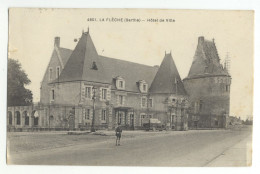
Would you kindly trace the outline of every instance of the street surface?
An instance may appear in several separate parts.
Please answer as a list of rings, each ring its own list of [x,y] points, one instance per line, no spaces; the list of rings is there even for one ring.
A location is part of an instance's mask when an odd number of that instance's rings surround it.
[[[53,148],[41,149],[30,151],[13,152],[8,152],[8,164],[20,164],[43,165],[78,165],[101,166],[246,166],[251,165],[251,145],[252,131],[250,126],[246,126],[241,128],[237,128],[230,130],[204,130],[174,131],[151,133],[147,132],[147,137],[144,132],[139,136],[134,135],[130,137],[131,132],[124,131],[122,135],[121,146],[115,146],[115,137],[111,133],[111,136],[89,135],[77,135],[81,137],[98,136],[100,140],[96,142],[76,144],[68,146],[62,146]],[[8,135],[10,138],[15,135]],[[8,143],[12,144],[12,140]]]

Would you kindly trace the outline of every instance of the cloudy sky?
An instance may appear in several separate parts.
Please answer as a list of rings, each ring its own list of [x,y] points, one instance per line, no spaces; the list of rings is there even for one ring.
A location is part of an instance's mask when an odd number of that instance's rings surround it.
[[[171,51],[177,67],[182,78],[186,77],[190,68],[197,44],[198,37],[203,36],[208,40],[214,39],[222,62],[228,52],[231,59],[231,67],[230,71],[232,77],[230,114],[245,118],[249,115],[252,115],[253,95],[253,11],[195,11],[189,10],[185,11],[181,10],[133,10],[127,9],[123,10],[105,9],[12,9],[9,12],[9,57],[19,60],[32,82],[28,87],[33,92],[34,102],[40,101],[40,84],[51,56],[55,36],[61,36],[61,47],[74,49],[75,45],[74,39],[81,36],[82,30],[86,31],[88,27],[94,43],[99,54],[106,56],[149,65],[160,65],[165,53]],[[140,22],[113,22],[112,18],[118,18],[138,19],[143,20]],[[175,22],[160,22],[160,19],[164,20],[169,19],[175,20]],[[89,18],[96,18],[97,21],[88,21]],[[104,21],[99,21],[99,19],[104,19]],[[158,19],[159,22],[152,21]]]

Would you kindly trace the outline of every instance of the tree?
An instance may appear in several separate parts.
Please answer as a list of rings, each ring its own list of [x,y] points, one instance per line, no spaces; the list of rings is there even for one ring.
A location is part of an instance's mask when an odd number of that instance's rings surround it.
[[[31,83],[30,79],[29,79],[27,74],[25,72],[21,67],[21,65],[19,61],[12,59],[9,58],[8,61],[8,72],[7,77],[8,75],[7,82],[7,105],[10,106],[20,106],[29,105],[32,103],[33,95],[32,97],[32,92],[28,89],[25,88],[25,85],[27,85]]]

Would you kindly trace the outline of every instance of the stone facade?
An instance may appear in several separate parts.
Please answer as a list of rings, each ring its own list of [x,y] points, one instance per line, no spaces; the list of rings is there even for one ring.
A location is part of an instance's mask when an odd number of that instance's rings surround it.
[[[189,99],[191,106],[189,110],[189,128],[221,128],[226,127],[226,121],[229,115],[230,101],[230,93],[231,77],[228,73],[225,67],[224,67],[219,63],[219,59],[215,45],[214,41],[207,41],[201,36],[199,39],[198,45],[190,71],[188,77],[183,80],[184,85],[186,90],[189,95]]]
[[[57,36],[55,39],[53,53],[43,78],[41,85],[41,97],[40,101],[37,105],[20,107],[8,107],[8,130],[19,129],[39,129],[70,130],[89,129],[93,123],[96,129],[114,129],[118,123],[126,129],[144,129],[143,125],[145,121],[150,118],[158,119],[165,128],[176,130],[186,130],[190,127],[208,127],[212,126],[219,127],[225,127],[225,116],[229,114],[229,88],[231,79],[229,75],[221,74],[214,75],[210,74],[196,76],[190,75],[182,82],[172,57],[171,53],[165,55],[160,67],[153,67],[115,59],[103,57],[98,55],[89,33],[85,32],[82,36],[74,50],[70,50],[60,47],[60,40]]]

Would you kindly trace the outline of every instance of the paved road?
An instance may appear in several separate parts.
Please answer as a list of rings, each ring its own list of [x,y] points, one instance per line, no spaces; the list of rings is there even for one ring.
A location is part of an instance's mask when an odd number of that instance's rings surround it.
[[[247,128],[233,130],[189,131],[180,134],[176,134],[174,132],[160,136],[130,138],[121,140],[121,146],[115,146],[115,142],[111,140],[85,145],[78,145],[54,149],[43,150],[34,152],[15,154],[9,157],[8,163],[13,164],[63,165],[79,165],[102,166],[244,166],[248,165],[248,156],[247,143],[251,143],[251,129]],[[239,152],[235,150],[239,148]]]

